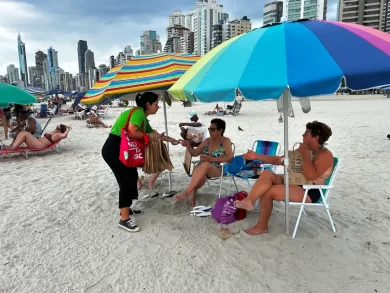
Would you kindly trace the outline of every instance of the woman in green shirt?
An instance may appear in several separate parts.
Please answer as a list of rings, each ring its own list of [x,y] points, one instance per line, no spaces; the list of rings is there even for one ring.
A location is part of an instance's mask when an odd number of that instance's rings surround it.
[[[119,185],[119,203],[120,215],[119,227],[131,232],[137,232],[140,230],[134,221],[130,218],[130,214],[136,213],[135,210],[130,209],[133,200],[138,199],[138,190],[137,188],[138,174],[136,167],[127,167],[119,160],[121,137],[121,130],[126,124],[129,113],[134,108],[130,108],[122,113],[117,119],[112,127],[111,131],[102,149],[102,156],[113,172]],[[148,121],[146,116],[156,114],[159,108],[158,101],[158,95],[151,92],[136,95],[136,100],[137,110],[134,111],[130,119],[128,129],[134,139],[140,140],[144,140],[144,133],[150,134],[153,130]],[[161,140],[176,142],[174,139],[167,136],[162,136]]]

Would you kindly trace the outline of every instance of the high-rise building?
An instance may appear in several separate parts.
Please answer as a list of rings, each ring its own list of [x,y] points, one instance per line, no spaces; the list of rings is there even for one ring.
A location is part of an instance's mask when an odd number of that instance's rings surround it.
[[[23,81],[24,85],[24,86],[28,86],[29,82],[28,77],[28,69],[26,55],[25,43],[22,42],[21,36],[19,33],[17,38],[18,44],[18,54],[19,58],[20,72],[21,80]]]
[[[281,1],[276,1],[265,4],[263,8],[263,25],[271,24],[274,23],[278,23],[280,22],[283,15],[283,2]]]
[[[85,70],[88,72],[89,69],[94,68],[95,68],[95,66],[94,53],[90,50],[88,49],[85,53]]]
[[[224,24],[225,30],[224,34],[225,36],[224,41],[230,39],[247,32],[251,31],[252,27],[252,25],[250,19],[245,16],[241,19],[236,19],[232,21],[230,21]]]
[[[152,31],[150,30],[148,31],[144,31],[142,35],[140,37],[140,55],[150,54],[155,53],[162,50],[160,41],[156,31]]]
[[[47,57],[47,55],[41,51],[37,51],[35,54],[35,62],[36,74],[36,78],[35,76],[33,81],[31,76],[30,75],[30,80],[32,84],[36,87],[44,89],[45,82],[44,81],[43,63],[44,61]]]
[[[123,52],[119,52],[116,58],[116,62],[114,62],[118,65],[125,63],[127,60],[125,54]],[[130,56],[129,58],[131,58]]]
[[[176,25],[186,26],[186,15],[182,14],[180,10],[175,10],[173,14],[169,16],[169,25],[170,27]]]
[[[390,0],[340,0],[338,10],[338,21],[345,22],[355,23],[366,26],[386,32],[390,33]]]
[[[60,67],[59,66],[58,59],[58,52],[54,49],[51,47],[49,47],[47,56],[48,60],[49,72],[55,72],[56,68]]]
[[[85,63],[85,54],[88,49],[87,41],[81,40],[79,40],[78,45],[78,56],[79,74],[84,73],[86,72]]]
[[[110,56],[109,61],[109,70],[110,70],[116,66],[115,58],[114,56]]]
[[[100,64],[99,67],[99,74],[100,78],[104,76],[108,71],[108,67],[104,64]]]
[[[186,23],[192,23],[194,35],[194,49],[195,53],[201,55],[205,55],[211,48],[212,39],[213,25],[218,24],[222,21],[227,22],[229,17],[227,13],[224,13],[223,5],[217,3],[216,0],[197,0],[197,5],[196,9],[191,10],[192,14],[191,19]]]
[[[9,64],[11,65],[7,66],[7,70],[8,82],[11,84],[15,83],[20,81],[19,75],[19,71],[18,68],[16,68],[14,64]]]
[[[213,25],[212,45],[212,48],[214,48],[221,44],[225,39],[224,40],[224,35],[223,30],[224,32],[224,26],[222,22],[221,23]]]
[[[28,69],[28,75],[30,79],[30,85],[33,87],[37,87],[36,83],[35,82],[37,79],[37,75],[38,77],[37,71],[35,66],[29,66]]]
[[[188,34],[183,36],[181,39],[181,52],[185,53],[189,53],[193,54],[194,52],[194,34],[193,32],[189,32]]]
[[[124,53],[126,60],[130,60],[131,58],[134,54],[133,55],[133,50],[131,46],[130,45],[126,45],[128,46],[125,46],[123,53]]]
[[[0,83],[10,83],[8,81],[8,77],[6,76],[0,75]]]
[[[190,30],[181,25],[176,24],[176,25],[171,26],[166,29],[167,40],[166,44],[164,48],[164,52],[185,52],[182,48],[187,48],[187,44],[184,43],[189,41],[188,37],[190,33]]]
[[[284,2],[283,13],[284,13],[283,17],[288,21],[292,21],[304,18],[305,19],[309,19],[326,20],[327,10],[327,0],[287,0]],[[368,1],[370,0],[365,0]]]

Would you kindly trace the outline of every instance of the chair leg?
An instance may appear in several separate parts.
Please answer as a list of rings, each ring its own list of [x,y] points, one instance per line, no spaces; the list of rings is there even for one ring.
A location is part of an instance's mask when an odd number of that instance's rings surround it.
[[[303,208],[303,213],[306,217],[307,215],[305,211],[305,208]]]
[[[329,210],[329,206],[325,204],[324,205],[324,206],[327,212],[332,228],[333,232],[335,233],[336,231],[334,223]]]
[[[220,179],[219,194],[219,199],[221,197],[222,187],[223,179],[222,175]]]
[[[233,177],[233,181],[236,189],[236,192],[238,192],[238,188],[235,180],[233,176],[232,179]]]
[[[231,182],[232,184],[233,177],[231,176],[229,181],[228,190],[228,194],[230,194]]]
[[[208,179],[206,180],[209,188],[211,188],[210,184]]]
[[[299,212],[297,220],[294,231],[292,237],[292,238],[296,238],[295,237],[299,224],[302,214],[302,213],[304,209],[304,204],[302,204]]]

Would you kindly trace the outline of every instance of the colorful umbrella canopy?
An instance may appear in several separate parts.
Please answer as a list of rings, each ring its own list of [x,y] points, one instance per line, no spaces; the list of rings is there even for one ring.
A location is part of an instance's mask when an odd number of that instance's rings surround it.
[[[390,35],[386,33],[367,27],[355,24],[330,21],[301,20],[293,22],[287,22],[264,27],[239,36],[221,44],[207,54],[189,70],[169,89],[169,93],[176,99],[185,99],[194,100],[194,96],[204,102],[225,101],[231,101],[235,99],[235,90],[239,89],[245,98],[256,100],[269,99],[278,99],[288,86],[292,96],[301,97],[334,93],[340,86],[342,77],[345,77],[347,87],[354,90],[361,90],[390,84]]]
[[[0,107],[5,108],[3,107],[8,107],[8,104],[11,103],[21,104],[23,105],[35,103],[37,102],[37,100],[34,96],[23,89],[16,86],[2,83],[0,83]]]
[[[162,53],[162,54],[135,56],[130,60],[125,63],[114,68],[104,75],[87,93],[81,101],[84,104],[101,104],[107,102],[108,100],[120,97],[119,95],[145,91],[166,90],[180,78],[200,57],[195,55],[189,54]]]

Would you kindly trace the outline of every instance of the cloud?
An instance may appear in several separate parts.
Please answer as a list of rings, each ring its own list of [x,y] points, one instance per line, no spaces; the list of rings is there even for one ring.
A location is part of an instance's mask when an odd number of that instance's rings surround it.
[[[78,40],[87,40],[89,48],[95,53],[95,64],[108,63],[109,56],[118,54],[127,45],[131,45],[134,50],[139,49],[139,38],[144,30],[155,30],[159,33],[163,46],[165,42],[165,32],[168,22],[168,17],[175,10],[182,10],[185,14],[192,8],[196,6],[196,0],[171,0],[167,2],[159,0],[143,0],[134,5],[134,1],[113,0],[109,1],[103,0],[88,1],[82,0],[27,0],[23,1],[15,0],[0,0],[0,75],[6,74],[6,66],[13,64],[19,68],[17,49],[17,33],[21,32],[22,40],[26,44],[27,60],[28,66],[35,66],[35,52],[39,50],[46,51],[51,46],[58,51],[59,64],[61,68],[74,74],[78,72],[77,45]],[[251,19],[254,28],[262,25],[262,7],[267,1],[257,1],[254,9],[252,0],[220,0],[217,2],[224,5],[225,12],[229,13],[230,19],[239,18],[245,15]],[[330,8],[336,5],[329,4]]]

